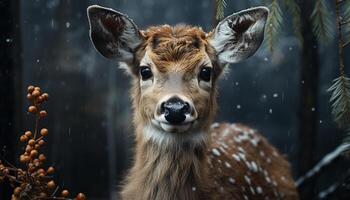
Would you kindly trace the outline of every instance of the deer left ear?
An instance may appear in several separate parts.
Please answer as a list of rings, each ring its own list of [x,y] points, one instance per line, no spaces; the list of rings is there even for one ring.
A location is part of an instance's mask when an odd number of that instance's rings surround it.
[[[229,16],[220,22],[215,29],[211,39],[210,38],[209,42],[215,49],[217,53],[219,61],[223,63],[236,63],[241,61],[249,57],[255,53],[261,44],[263,40],[264,36],[264,30],[269,10],[265,7],[255,7],[257,8],[252,8],[235,13]]]

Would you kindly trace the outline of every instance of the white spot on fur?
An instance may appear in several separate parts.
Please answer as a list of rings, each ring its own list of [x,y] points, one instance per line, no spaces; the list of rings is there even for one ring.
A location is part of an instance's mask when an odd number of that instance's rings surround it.
[[[258,194],[262,194],[263,192],[262,188],[259,186],[256,188],[256,190]]]
[[[240,161],[240,157],[235,154],[232,154],[232,156],[235,160],[239,162]]]
[[[255,195],[255,191],[253,187],[251,186],[250,185],[250,190],[253,195]]]
[[[228,162],[224,161],[226,162],[224,163],[227,168],[231,168],[231,166]]]
[[[221,125],[220,124],[216,122],[212,124],[210,128],[213,129],[217,128]]]
[[[222,155],[221,154],[218,150],[219,149],[213,148],[212,151],[213,155],[218,156]]]
[[[251,179],[247,176],[245,174],[244,178],[246,182],[250,185],[251,185]]]
[[[235,180],[231,177],[229,177],[228,181],[233,184],[235,183]]]
[[[258,168],[255,162],[253,160],[251,163],[252,171],[257,172],[258,172]]]

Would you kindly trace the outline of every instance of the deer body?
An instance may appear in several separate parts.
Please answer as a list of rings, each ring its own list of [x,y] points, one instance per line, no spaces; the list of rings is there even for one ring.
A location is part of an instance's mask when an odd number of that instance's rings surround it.
[[[173,27],[167,25],[151,27],[145,31],[139,31],[136,25],[125,15],[116,11],[98,6],[91,6],[88,10],[91,39],[97,50],[104,56],[122,63],[133,78],[131,93],[134,114],[133,121],[136,131],[136,142],[134,162],[122,186],[121,197],[126,200],[153,200],[232,199],[299,199],[290,171],[288,162],[256,131],[239,124],[211,124],[216,111],[216,83],[227,63],[236,63],[252,55],[259,47],[263,39],[264,28],[268,12],[264,7],[252,8],[232,15],[223,20],[214,31],[207,34],[197,27],[180,25]]]

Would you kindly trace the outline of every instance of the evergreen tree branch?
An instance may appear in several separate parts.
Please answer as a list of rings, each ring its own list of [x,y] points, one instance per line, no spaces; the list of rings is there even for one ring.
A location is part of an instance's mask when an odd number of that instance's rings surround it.
[[[337,78],[333,81],[334,83],[327,91],[332,93],[331,96],[330,101],[332,104],[332,113],[335,121],[341,129],[342,128],[347,128],[349,127],[350,117],[350,78],[346,77],[345,75],[341,75],[341,76]]]
[[[344,41],[346,41],[344,45],[344,47],[348,45],[350,42],[350,0],[344,0],[342,5],[343,11],[343,20],[342,24],[344,27]]]
[[[225,0],[215,0],[216,2],[216,19],[220,21],[221,20],[224,18],[224,11],[227,6],[227,4]]]
[[[312,11],[311,18],[313,27],[313,31],[317,38],[319,42],[324,43],[324,44],[330,42],[333,37],[331,14],[327,11],[327,6],[324,0],[316,0],[315,6],[313,12]]]
[[[266,38],[267,44],[271,52],[273,51],[273,48],[276,41],[280,32],[282,22],[283,22],[282,12],[278,0],[272,0],[271,4],[269,6],[270,11],[269,16],[267,20],[267,25],[265,30],[266,32]]]
[[[295,1],[296,0],[285,0],[285,5],[287,9],[290,13],[292,17],[293,29],[295,35],[298,39],[298,43],[300,47],[302,47],[303,41],[303,37],[301,33],[301,24],[300,19],[301,21],[300,13],[300,9],[298,5]]]

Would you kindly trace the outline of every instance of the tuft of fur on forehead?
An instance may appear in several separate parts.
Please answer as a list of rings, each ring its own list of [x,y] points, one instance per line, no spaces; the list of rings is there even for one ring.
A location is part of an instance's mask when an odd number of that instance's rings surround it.
[[[198,64],[205,54],[206,49],[208,44],[206,40],[206,34],[201,29],[197,27],[193,27],[185,25],[179,25],[172,27],[168,25],[159,26],[151,27],[144,32],[147,42],[148,46],[151,51],[151,55],[150,56],[152,59],[160,69],[166,71],[169,62],[179,62],[178,66],[182,66],[184,68],[189,68]],[[181,65],[181,62],[186,62],[186,65]]]

